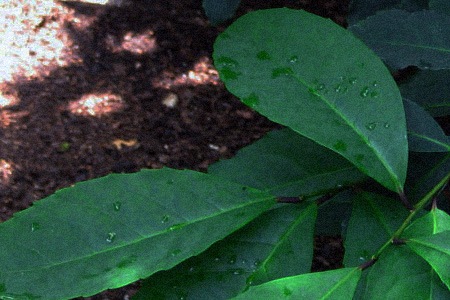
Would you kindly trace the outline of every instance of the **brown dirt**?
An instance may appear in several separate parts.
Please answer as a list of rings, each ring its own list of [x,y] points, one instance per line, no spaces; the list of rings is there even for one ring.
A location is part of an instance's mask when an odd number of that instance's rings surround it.
[[[204,15],[199,1],[126,1],[121,7],[69,2],[11,0],[1,7],[5,18],[0,27],[0,35],[9,42],[1,54],[3,70],[0,79],[0,221],[6,221],[13,213],[29,207],[32,203],[76,182],[102,176],[112,172],[135,172],[142,168],[159,168],[163,166],[204,170],[214,161],[231,156],[239,149],[257,139],[276,125],[246,107],[224,89],[211,62],[212,45],[216,36],[225,28],[226,24],[217,28],[210,25]],[[347,1],[255,1],[244,1],[236,16],[255,9],[286,6],[294,8],[302,8],[344,24]],[[339,266],[339,240],[327,245],[331,250],[317,250],[316,263],[331,268]],[[116,290],[105,292],[91,299],[125,299],[133,293],[137,284]]]

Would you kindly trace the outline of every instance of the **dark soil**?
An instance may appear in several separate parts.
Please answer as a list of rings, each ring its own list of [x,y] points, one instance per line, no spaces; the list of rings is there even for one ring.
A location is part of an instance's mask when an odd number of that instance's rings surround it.
[[[211,56],[214,39],[226,26],[213,27],[208,22],[201,7],[201,1],[150,0],[146,1],[133,1],[119,7],[73,2],[57,3],[59,10],[54,10],[28,29],[36,33],[56,25],[64,31],[68,64],[50,70],[42,66],[39,74],[31,76],[16,74],[13,79],[1,82],[1,96],[15,101],[3,106],[0,98],[0,221],[5,221],[14,213],[30,206],[33,201],[46,197],[59,189],[81,181],[102,176],[112,172],[134,172],[144,168],[160,168],[164,166],[205,171],[208,165],[220,159],[231,157],[237,150],[259,138],[277,126],[245,106],[225,90],[212,66]],[[347,1],[331,0],[325,1],[247,1],[242,3],[237,16],[256,9],[286,6],[306,10],[331,19],[344,26]],[[341,267],[342,249],[339,239],[325,239],[321,237],[317,241],[314,269],[319,270]],[[105,292],[91,299],[124,299],[134,293],[138,283],[118,290]],[[30,56],[40,55],[30,50]]]

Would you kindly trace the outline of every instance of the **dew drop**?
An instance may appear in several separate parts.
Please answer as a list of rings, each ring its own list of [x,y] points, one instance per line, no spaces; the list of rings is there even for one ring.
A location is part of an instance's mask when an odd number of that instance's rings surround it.
[[[215,262],[219,262],[220,260],[220,258],[219,257],[215,257],[214,260]]]
[[[232,272],[233,275],[240,275],[244,274],[245,270],[241,268],[237,268],[239,269],[233,269]]]
[[[261,264],[261,260],[257,259],[253,262],[253,264],[256,268],[257,267]]]
[[[259,98],[255,93],[251,93],[248,97],[242,99],[242,102],[246,105],[252,108],[256,107],[259,103]]]
[[[169,228],[170,231],[178,230],[184,227],[186,225],[183,223],[178,223],[180,224],[176,224],[170,227]]]
[[[285,76],[292,75],[294,74],[293,70],[289,67],[279,67],[281,68],[276,68],[272,70],[272,78],[276,78],[281,76]]]
[[[258,60],[271,60],[271,57],[267,51],[261,51],[259,52],[258,52],[256,56]]]
[[[365,87],[361,90],[360,95],[362,97],[367,97],[369,94],[369,87],[365,86],[367,87]]]
[[[345,142],[341,140],[338,140],[333,146],[334,149],[338,151],[341,151],[342,152],[347,150],[347,146]]]
[[[117,201],[113,203],[113,207],[115,211],[119,211],[121,207],[122,203],[118,201]]]
[[[233,255],[229,257],[228,262],[230,264],[235,264],[237,259],[237,256],[235,255]]]
[[[107,236],[106,241],[109,243],[113,242],[116,237],[116,233],[114,232],[109,232]]]
[[[372,86],[375,87],[376,87],[380,84],[376,81],[374,81],[373,83],[372,81]]]
[[[189,268],[189,272],[191,273],[195,271],[195,266],[194,268],[193,266]]]
[[[356,84],[357,82],[357,78],[355,77],[350,77],[348,81],[350,84]]]
[[[289,61],[290,63],[294,63],[298,62],[298,56],[295,55],[291,57],[290,56]]]
[[[163,215],[161,219],[161,223],[163,223],[163,224],[168,222],[169,220],[169,215]]]
[[[34,221],[31,225],[31,232],[34,232],[40,229],[40,227],[41,227],[39,223],[35,222]]]
[[[373,130],[375,129],[377,124],[374,122],[367,124],[366,127],[368,130]]]
[[[171,256],[174,257],[181,253],[181,250],[179,249],[175,249],[175,250],[171,252]]]
[[[283,294],[286,296],[288,296],[292,295],[293,291],[287,287],[285,286],[283,290]]]
[[[373,91],[371,92],[370,93],[370,97],[374,98],[378,97],[379,93],[377,91]]]
[[[390,124],[386,122],[386,124],[385,122],[383,127],[387,129],[388,128],[390,127]]]
[[[320,91],[324,90],[326,86],[324,85],[326,84],[321,84],[323,83],[317,85],[316,89]]]

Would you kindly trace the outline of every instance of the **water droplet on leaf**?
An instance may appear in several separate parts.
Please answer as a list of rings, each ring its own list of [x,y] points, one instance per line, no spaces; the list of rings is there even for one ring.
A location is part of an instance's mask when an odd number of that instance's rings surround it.
[[[374,122],[372,122],[368,124],[367,123],[366,128],[370,130],[374,130],[375,129],[377,124]]]
[[[380,84],[376,81],[374,81],[373,83],[372,81],[372,86],[375,87],[376,87]]]
[[[167,223],[169,220],[169,215],[163,215],[161,219],[161,223]]]
[[[386,122],[385,124],[384,122],[384,128],[389,128],[390,126],[390,124]]]
[[[369,94],[369,87],[365,86],[367,87],[365,87],[361,90],[360,95],[362,97],[367,97]]]
[[[245,273],[245,270],[241,268],[236,269],[232,270],[232,274],[235,275],[241,275]]]
[[[356,84],[357,82],[357,78],[355,77],[350,77],[348,81],[350,84]]]
[[[31,232],[34,232],[40,229],[40,224],[36,222],[33,222],[31,225]]]
[[[294,74],[293,70],[289,67],[279,67],[281,68],[276,68],[272,70],[272,78],[276,78],[281,76],[285,76],[292,75]]]
[[[345,142],[341,140],[338,140],[333,146],[334,149],[338,151],[342,152],[347,150],[347,146]]]
[[[116,237],[116,233],[114,232],[109,232],[107,236],[106,242],[107,241],[109,243],[113,242]]]
[[[171,252],[171,256],[174,256],[172,257],[176,256],[182,252],[180,249],[175,249],[175,250]]]
[[[228,263],[231,264],[235,264],[237,259],[237,256],[235,255],[231,255],[228,260]]]
[[[251,93],[248,97],[242,99],[242,102],[248,106],[252,108],[256,107],[259,103],[259,99],[257,95],[255,93]]]
[[[295,55],[291,57],[290,56],[289,61],[290,63],[294,63],[298,62],[298,56]]]
[[[121,202],[117,201],[113,203],[113,207],[115,211],[119,211],[121,207],[122,203],[121,205]]]
[[[258,52],[256,56],[258,60],[271,60],[271,57],[268,52],[264,51],[259,51],[261,52]]]

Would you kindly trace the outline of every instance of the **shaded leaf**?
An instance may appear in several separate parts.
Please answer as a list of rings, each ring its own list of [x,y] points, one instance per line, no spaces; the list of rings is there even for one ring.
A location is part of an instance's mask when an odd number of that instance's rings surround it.
[[[361,275],[361,270],[358,268],[344,268],[330,271],[306,274],[279,279],[257,286],[252,287],[246,292],[233,299],[248,299],[252,300],[257,299],[351,299],[354,293],[356,286]]]
[[[355,196],[354,192],[347,190],[337,194],[331,199],[319,206],[318,214],[317,218],[315,235],[334,236],[340,235],[345,236],[351,214],[352,208],[352,200]]]
[[[445,134],[439,124],[422,108],[414,102],[404,99],[404,106],[406,115],[408,132],[408,142],[410,151],[423,152],[450,152],[450,139]]]
[[[397,69],[401,69],[412,65],[424,69],[446,69],[450,68],[450,16],[433,11],[426,10],[411,13],[403,10],[389,10],[378,12],[377,14],[357,23],[349,28],[354,34],[360,38],[371,48],[391,67]]]
[[[402,9],[409,11],[415,11],[429,8],[428,7],[428,0],[352,0],[350,3],[348,17],[347,17],[349,24],[353,24],[360,20],[364,19],[370,16],[375,14],[377,11],[391,9],[395,8]]]
[[[358,299],[365,299],[369,300],[378,299],[382,300],[387,299],[448,299],[450,296],[450,292],[431,268],[430,265],[419,256],[405,246],[391,246],[383,252],[379,259],[368,271],[368,275],[363,293]]]
[[[233,158],[220,161],[211,165],[207,171],[211,174],[216,175],[241,184],[264,190],[278,196],[292,197],[303,196],[308,196],[326,193],[327,191],[362,181],[368,178],[339,155],[287,128],[271,132],[258,141],[240,150]]]
[[[301,11],[283,8],[255,11],[241,17],[216,39],[213,56],[216,67],[228,90],[240,98],[246,104],[273,121],[284,125],[326,147],[341,154],[364,172],[391,190],[398,191],[402,189],[405,177],[407,162],[406,132],[403,106],[397,86],[384,65],[367,47],[349,32],[329,20]]]
[[[133,174],[117,174],[76,184],[73,188],[64,189],[38,202],[32,207],[15,215],[12,219],[0,224],[0,235],[2,239],[0,246],[0,297],[30,295],[35,298],[59,299],[90,295],[109,288],[119,287],[150,275],[160,270],[168,269],[186,259],[203,251],[216,241],[223,238],[244,225],[275,204],[272,196],[210,175],[184,170],[161,169],[157,170],[146,170]]]
[[[399,85],[399,87],[403,97],[414,101],[427,111],[433,116],[441,116],[450,115],[450,85],[448,84],[450,81],[450,70],[435,70],[431,71],[427,70],[420,70],[408,81]]]
[[[408,196],[413,203],[417,202],[423,197],[441,180],[446,176],[450,169],[450,153],[428,153],[410,152],[410,161],[408,170],[407,191]]]
[[[220,24],[233,17],[235,12],[240,4],[240,0],[203,0],[203,8],[210,22],[214,25]]]
[[[249,284],[257,284],[283,277],[309,272],[312,260],[314,226],[317,208],[315,204],[303,205],[280,205],[268,211],[235,233],[218,242],[198,256],[191,258],[170,270],[157,273],[146,280],[144,285],[133,299],[178,299],[182,297],[190,299],[228,299],[243,291]]]
[[[380,195],[368,193],[361,193],[355,197],[352,213],[347,230],[344,244],[345,250],[344,261],[344,265],[348,267],[360,265],[371,259],[372,255],[390,238],[408,215],[408,210],[403,207],[399,200],[384,197]]]
[[[420,237],[412,238],[407,241],[407,245],[416,253],[428,262],[439,276],[449,290],[450,288],[450,229],[430,236],[424,236]]]
[[[449,16],[450,14],[450,1],[446,0],[430,0],[429,5],[430,9],[436,10],[436,11],[448,14]]]

